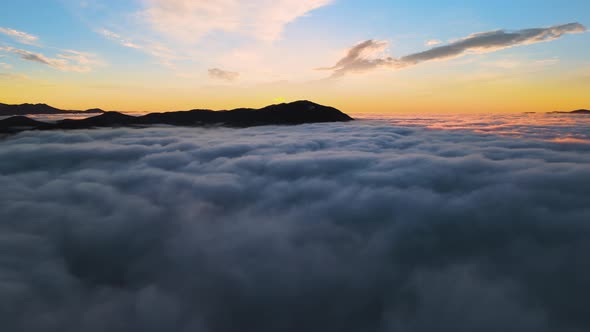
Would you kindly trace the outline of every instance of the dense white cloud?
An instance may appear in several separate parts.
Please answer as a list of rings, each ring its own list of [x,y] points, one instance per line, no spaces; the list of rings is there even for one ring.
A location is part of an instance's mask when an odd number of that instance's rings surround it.
[[[38,37],[24,32],[12,29],[3,27],[0,27],[0,34],[3,34],[8,36],[14,39],[20,43],[30,45],[36,45],[39,39]]]
[[[449,59],[475,53],[488,53],[512,47],[556,40],[566,34],[587,32],[586,27],[578,23],[570,23],[546,28],[537,28],[512,31],[498,30],[473,34],[450,43],[432,48],[426,51],[412,54],[397,58],[389,56],[383,56],[383,52],[389,44],[385,41],[368,40],[353,46],[341,60],[334,66],[320,69],[333,71],[332,77],[339,77],[349,73],[370,71],[379,68],[389,68],[398,69],[416,65],[428,61]]]
[[[179,60],[187,60],[189,57],[179,54],[180,52],[175,51],[160,42],[143,40],[141,41],[137,41],[123,36],[108,29],[103,28],[96,31],[106,38],[114,41],[125,47],[141,51],[157,59],[160,64],[166,67],[174,69],[176,68],[175,62]]]
[[[6,331],[388,331],[415,332],[439,330],[458,331],[587,331],[590,325],[584,304],[590,295],[590,266],[586,257],[589,250],[590,145],[557,143],[478,134],[463,130],[443,131],[371,121],[349,123],[239,129],[167,128],[26,132],[0,140],[0,321]],[[581,133],[589,128],[578,124]]]
[[[144,0],[145,8],[140,15],[153,29],[174,39],[189,42],[195,42],[210,32],[221,31],[246,35],[261,40],[271,41],[279,39],[286,25],[316,9],[328,5],[333,0],[260,0],[246,1],[230,0],[208,1],[168,0]]]

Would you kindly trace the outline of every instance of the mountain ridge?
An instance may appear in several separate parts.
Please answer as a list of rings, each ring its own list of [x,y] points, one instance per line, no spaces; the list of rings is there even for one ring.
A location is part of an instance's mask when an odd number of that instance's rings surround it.
[[[567,111],[560,111],[548,112],[551,114],[590,114],[590,110],[586,109],[577,109],[579,110]]]
[[[112,111],[103,113],[99,115],[82,119],[66,119],[53,123],[37,121],[23,116],[11,117],[0,121],[0,132],[11,133],[26,130],[61,130],[88,129],[106,127],[130,127],[156,125],[189,126],[208,126],[247,127],[265,125],[293,125],[311,123],[334,122],[343,122],[355,120],[346,114],[335,108],[318,104],[305,100],[295,102],[271,105],[259,109],[245,108],[218,111],[199,109],[159,113],[151,113],[140,116],[134,116]]]
[[[95,114],[105,113],[102,109],[95,108],[86,110],[64,110],[56,108],[47,104],[41,103],[33,104],[29,103],[19,104],[8,104],[0,103],[0,116],[13,116],[36,115],[70,114]]]

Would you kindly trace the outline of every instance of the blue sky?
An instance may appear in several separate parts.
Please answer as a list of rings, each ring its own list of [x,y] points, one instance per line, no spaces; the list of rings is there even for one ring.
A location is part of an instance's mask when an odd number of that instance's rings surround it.
[[[383,46],[366,56],[371,59],[398,58],[450,43],[474,34],[502,29],[509,31],[533,28],[544,28],[572,23],[590,26],[590,2],[582,0],[562,1],[418,1],[282,0],[278,1],[260,0],[249,1],[225,0],[216,2],[181,0],[148,0],[126,1],[77,0],[45,1],[22,0],[6,2],[0,14],[0,48],[0,69],[4,80],[24,78],[38,85],[62,86],[61,90],[31,88],[31,94],[7,92],[0,97],[11,102],[32,98],[46,99],[59,90],[58,97],[74,86],[82,95],[93,96],[92,87],[116,86],[128,90],[130,96],[138,96],[152,88],[163,88],[187,106],[203,99],[214,86],[221,85],[209,104],[220,105],[220,96],[236,95],[236,101],[243,100],[249,91],[258,96],[257,86],[280,82],[264,100],[253,98],[249,102],[263,103],[272,99],[305,97],[310,94],[329,101],[336,99],[335,94],[356,90],[360,96],[366,96],[388,84],[399,85],[401,77],[415,83],[408,91],[410,95],[420,89],[426,80],[437,81],[444,75],[462,76],[476,72],[480,77],[501,75],[500,69],[513,71],[512,78],[532,80],[530,63],[547,64],[541,73],[554,80],[556,75],[568,80],[570,71],[586,72],[590,66],[590,35],[577,31],[534,43],[528,42],[474,55],[469,51],[459,59],[446,59],[400,71],[383,68],[341,77],[338,83],[316,84],[330,75],[315,68],[332,66],[357,44],[369,40],[381,41]],[[35,42],[24,43],[9,31],[24,33],[35,38]],[[23,56],[23,51],[43,56],[32,61]],[[92,100],[100,100],[106,92],[97,91]],[[496,63],[499,69],[491,73],[491,63]],[[379,106],[387,95],[378,95]],[[186,96],[190,93],[200,96],[192,100]],[[368,85],[372,90],[362,91]],[[64,103],[74,105],[77,101]]]

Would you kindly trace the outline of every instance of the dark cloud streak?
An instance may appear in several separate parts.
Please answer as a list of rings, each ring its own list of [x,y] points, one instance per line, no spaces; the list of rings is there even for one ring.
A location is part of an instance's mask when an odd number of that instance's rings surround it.
[[[332,77],[340,77],[349,73],[370,71],[381,67],[397,69],[417,65],[423,62],[437,60],[443,60],[458,57],[472,53],[486,53],[512,47],[556,40],[566,34],[587,32],[586,27],[578,23],[571,23],[545,28],[537,28],[512,31],[499,30],[474,34],[442,46],[435,47],[423,52],[411,54],[400,58],[382,57],[379,53],[383,52],[387,46],[387,42],[372,40],[365,41],[351,48],[343,59],[339,60],[335,66],[319,69],[333,71]]]
[[[61,71],[72,72],[88,72],[92,70],[92,65],[98,64],[93,54],[80,52],[72,50],[63,50],[55,59],[44,55],[44,54],[32,52],[22,49],[7,46],[5,47],[0,47],[0,51],[14,54],[23,60],[39,63]]]

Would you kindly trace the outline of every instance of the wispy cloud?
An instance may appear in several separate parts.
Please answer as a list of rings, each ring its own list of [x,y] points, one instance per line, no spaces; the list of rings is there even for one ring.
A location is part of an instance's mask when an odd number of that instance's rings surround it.
[[[529,61],[519,60],[515,60],[507,59],[488,62],[484,62],[483,65],[496,68],[505,69],[528,68],[536,68],[549,66],[557,64],[561,61],[557,56],[553,58],[541,59]]]
[[[0,47],[0,51],[2,51],[16,55],[23,60],[39,63],[61,71],[82,73],[91,71],[94,65],[100,64],[95,55],[90,53],[81,52],[72,50],[64,50],[54,58],[45,55],[41,53],[32,52],[27,50],[10,47]]]
[[[132,41],[121,36],[121,35],[107,29],[104,29],[104,28],[97,31],[100,34],[109,39],[117,42],[123,46],[130,48],[136,49],[140,49],[144,48],[140,45]]]
[[[10,73],[0,72],[0,80],[20,81],[25,81],[29,79],[26,75],[15,73]]]
[[[332,77],[339,77],[349,73],[370,71],[381,67],[397,69],[417,65],[423,62],[437,60],[444,60],[464,56],[468,54],[476,54],[489,53],[508,48],[556,40],[566,34],[587,32],[587,28],[578,22],[544,28],[537,28],[512,31],[498,30],[473,34],[444,45],[435,47],[425,51],[408,55],[398,58],[382,55],[389,44],[385,41],[371,40],[365,41],[349,49],[346,55],[333,66],[319,69],[333,71]]]
[[[125,47],[138,50],[157,59],[159,64],[169,68],[175,69],[174,61],[183,60],[185,57],[174,51],[160,42],[150,41],[136,41],[121,35],[121,34],[108,29],[103,28],[96,31],[101,35],[108,39],[116,42]]]
[[[195,42],[209,33],[217,31],[247,35],[260,40],[272,41],[279,39],[286,25],[316,9],[330,4],[333,0],[262,0],[240,1],[229,0],[209,1],[160,0],[143,0],[145,7],[138,15],[156,31],[174,39],[186,42]]]
[[[425,45],[428,46],[434,46],[439,45],[443,43],[442,41],[435,39],[431,39],[433,40],[429,40],[425,42]]]
[[[0,33],[8,36],[12,38],[20,43],[30,45],[34,45],[38,43],[39,38],[36,36],[24,32],[9,28],[4,27],[0,27]]]
[[[243,1],[231,0],[209,1],[165,0],[137,0],[140,6],[124,13],[130,19],[124,22],[104,20],[95,26],[95,33],[124,47],[137,50],[153,58],[157,64],[161,65],[172,71],[179,77],[204,77],[209,69],[222,68],[233,68],[240,73],[240,77],[258,79],[268,72],[283,73],[282,69],[270,68],[275,64],[283,66],[290,59],[280,58],[274,42],[282,37],[286,26],[310,14],[314,10],[328,5],[336,0],[259,0]],[[236,63],[227,59],[238,53],[249,53],[247,62]],[[228,80],[226,75],[219,76],[214,73],[212,78],[217,79]],[[314,62],[310,62],[299,66],[307,69]],[[270,64],[269,58],[277,61]],[[87,15],[91,15],[93,10],[89,10]]]

